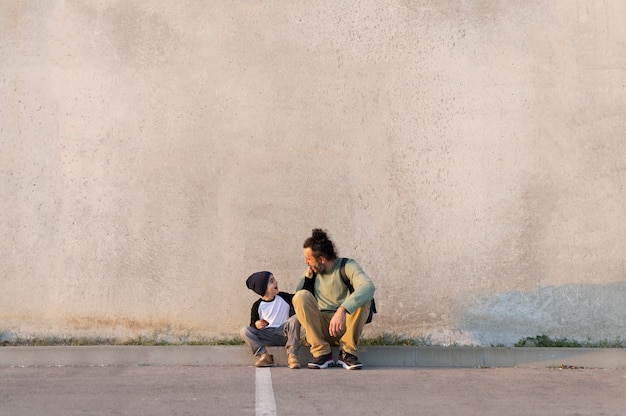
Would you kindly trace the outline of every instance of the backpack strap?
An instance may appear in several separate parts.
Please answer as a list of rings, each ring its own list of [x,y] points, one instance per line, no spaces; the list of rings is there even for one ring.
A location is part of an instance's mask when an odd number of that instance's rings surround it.
[[[345,265],[349,259],[347,258],[342,258],[340,265],[340,274],[343,282],[347,287],[350,293],[354,293],[354,289],[352,285],[347,277],[345,270]]]
[[[354,289],[346,275],[345,270],[345,264],[350,259],[346,258],[342,258],[341,262],[340,273],[343,282],[347,287],[351,295],[354,291]],[[377,312],[375,301],[373,298],[370,302],[370,309],[368,317],[366,321],[366,324],[371,322],[373,318],[373,314]]]

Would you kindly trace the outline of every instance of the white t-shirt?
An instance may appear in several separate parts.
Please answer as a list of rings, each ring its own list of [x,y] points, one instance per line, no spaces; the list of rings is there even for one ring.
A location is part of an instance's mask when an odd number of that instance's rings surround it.
[[[278,327],[288,320],[289,316],[290,308],[289,304],[280,296],[276,296],[272,301],[265,301],[261,299],[258,309],[260,319],[264,319],[269,323],[268,327]]]

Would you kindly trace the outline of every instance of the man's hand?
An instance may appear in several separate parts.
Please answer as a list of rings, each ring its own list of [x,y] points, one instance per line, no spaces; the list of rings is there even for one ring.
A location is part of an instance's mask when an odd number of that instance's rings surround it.
[[[306,272],[305,277],[310,279],[315,275],[315,271],[313,270],[311,266],[309,266]]]
[[[335,313],[332,318],[330,322],[329,329],[329,334],[334,337],[336,337],[340,335],[344,332],[345,328],[346,316],[346,309],[342,306],[340,306]]]

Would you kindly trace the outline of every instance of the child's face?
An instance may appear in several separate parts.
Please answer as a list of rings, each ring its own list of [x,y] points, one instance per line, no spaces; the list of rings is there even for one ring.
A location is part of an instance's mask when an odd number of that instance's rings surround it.
[[[278,293],[279,291],[278,287],[278,283],[274,276],[270,275],[266,292],[264,297],[267,298],[271,299],[275,297]]]

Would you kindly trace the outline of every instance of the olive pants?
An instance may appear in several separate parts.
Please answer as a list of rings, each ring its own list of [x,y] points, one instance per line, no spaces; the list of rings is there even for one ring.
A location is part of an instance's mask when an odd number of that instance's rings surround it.
[[[358,308],[351,314],[346,313],[346,324],[343,333],[333,338],[329,333],[329,325],[334,313],[330,312],[321,312],[318,307],[317,301],[313,294],[307,290],[300,290],[293,296],[293,304],[296,314],[301,325],[305,329],[306,335],[306,339],[310,346],[311,355],[316,358],[323,355],[331,353],[331,346],[336,345],[340,346],[343,351],[355,355],[358,350],[357,345],[369,313],[370,303],[368,302],[364,305]]]

